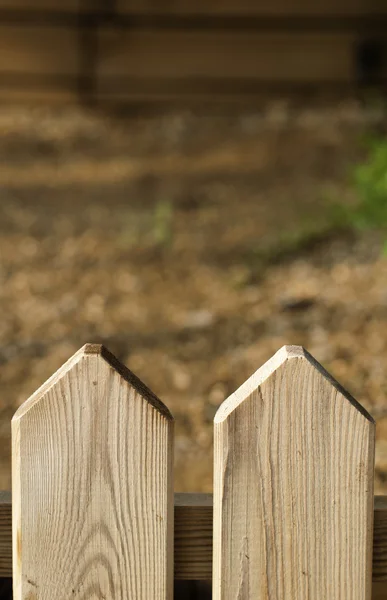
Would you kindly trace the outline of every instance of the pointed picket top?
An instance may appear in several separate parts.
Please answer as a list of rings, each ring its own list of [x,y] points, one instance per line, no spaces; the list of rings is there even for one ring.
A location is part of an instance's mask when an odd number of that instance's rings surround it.
[[[322,600],[370,600],[372,557],[373,483],[375,423],[365,409],[329,375],[305,349],[295,346],[285,346],[221,405],[214,419],[214,525],[213,600],[281,600],[285,598],[318,598]]]
[[[168,409],[141,381],[101,345],[87,344],[71,358],[18,409],[12,421],[13,465],[13,566],[15,600],[57,600],[67,597],[77,599],[92,597],[168,600],[171,596],[173,583],[173,420]]]
[[[261,385],[280,369],[287,361],[294,360],[304,360],[321,375],[324,380],[334,388],[367,419],[374,424],[374,419],[366,410],[341,384],[337,382],[311,354],[301,346],[293,345],[286,345],[279,349],[274,355],[231,395],[222,403],[215,415],[214,422],[219,423],[226,419],[242,402],[250,397],[253,392],[259,389]]]
[[[88,357],[98,357],[103,360],[108,364],[150,404],[164,416],[172,422],[173,418],[169,410],[155,394],[132,372],[124,365],[102,344],[87,343],[82,347],[71,357],[39,388],[21,405],[15,413],[12,420],[16,420],[24,416],[27,411],[33,406],[64,376],[80,361]]]

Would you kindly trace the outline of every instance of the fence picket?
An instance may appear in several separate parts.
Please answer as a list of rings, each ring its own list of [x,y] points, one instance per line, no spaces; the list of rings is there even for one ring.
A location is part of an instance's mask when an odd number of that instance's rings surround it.
[[[374,422],[365,410],[326,373],[324,369],[302,348],[289,346],[281,350],[223,403],[215,417],[214,500],[214,541],[213,600],[305,600],[312,597],[321,600],[367,600],[371,599],[373,503]]]
[[[12,422],[13,456],[13,568],[15,600],[51,600],[101,598],[126,598],[130,600],[171,600],[173,584],[173,489],[172,476],[173,420],[167,408],[131,373],[124,367],[103,347],[88,344],[77,353],[17,411]]]

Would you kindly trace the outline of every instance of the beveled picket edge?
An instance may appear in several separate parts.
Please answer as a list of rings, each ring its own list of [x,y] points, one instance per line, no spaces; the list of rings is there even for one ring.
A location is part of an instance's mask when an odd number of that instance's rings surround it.
[[[12,420],[12,570],[14,599],[21,600],[39,595],[38,588],[53,596],[77,596],[134,595],[140,599],[167,600],[173,593],[173,419],[168,409],[154,393],[100,344],[86,344],[52,375],[15,413]],[[69,581],[63,564],[77,564],[75,581]],[[78,515],[70,520],[70,529],[65,515]]]
[[[18,408],[14,415],[12,420],[14,421],[25,415],[27,411],[39,401],[43,395],[67,373],[68,373],[79,360],[88,355],[99,355],[128,383],[146,400],[160,412],[164,417],[173,422],[173,418],[167,406],[131,371],[122,363],[102,344],[87,343],[72,356],[45,382]]]
[[[371,600],[374,502],[375,421],[369,413],[301,346],[285,345],[220,405],[214,419],[214,445],[213,598],[217,600],[232,600],[240,596],[248,600],[253,600],[256,594],[269,597],[346,597],[358,600]]]
[[[175,508],[175,570],[174,577],[178,580],[210,580],[212,576],[212,527],[213,517],[212,494],[199,494],[177,493],[174,500]],[[387,582],[387,496],[375,496],[374,509],[373,571],[373,582]],[[12,507],[11,492],[1,490],[0,495],[0,577],[12,577]]]

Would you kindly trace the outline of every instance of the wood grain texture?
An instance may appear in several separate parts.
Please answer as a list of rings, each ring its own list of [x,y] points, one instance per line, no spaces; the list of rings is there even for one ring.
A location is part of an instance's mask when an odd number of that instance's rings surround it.
[[[12,511],[11,492],[1,491],[0,494],[0,577],[12,577]]]
[[[371,599],[375,423],[366,411],[330,377],[308,353],[299,347],[289,346],[281,350],[220,406],[215,418],[214,482],[214,541],[213,600],[274,600],[315,598],[321,600],[367,600]]]
[[[175,563],[174,578],[178,580],[212,580],[212,525],[213,519],[212,494],[177,494],[175,496],[174,528],[175,534],[174,552],[175,556]],[[374,520],[373,579],[374,583],[373,590],[378,590],[379,595],[384,588],[387,597],[387,527],[382,525],[387,523],[387,497],[381,496],[375,496]],[[0,577],[12,577],[12,523],[11,508],[12,504],[10,492],[0,492]]]
[[[174,575],[175,579],[198,580],[212,580],[212,530],[213,511],[212,494],[175,494],[175,532],[174,536],[175,560]]]
[[[171,599],[173,580],[173,494],[172,471],[173,420],[167,408],[129,371],[101,346],[87,345],[75,355],[17,411],[12,421],[13,469],[13,558],[14,600],[49,600],[107,598],[126,598],[130,600],[167,600]]]
[[[387,581],[387,501],[387,497],[382,497],[380,496],[375,498],[374,517],[374,531],[373,554],[373,581]],[[387,598],[387,592],[385,597]]]

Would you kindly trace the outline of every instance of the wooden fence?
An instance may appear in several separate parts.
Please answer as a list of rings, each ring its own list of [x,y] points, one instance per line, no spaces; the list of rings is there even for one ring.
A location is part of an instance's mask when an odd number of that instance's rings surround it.
[[[19,408],[12,421],[13,467],[12,518],[13,543],[11,552],[11,496],[5,492],[0,498],[0,576],[13,576],[14,600],[40,600],[85,599],[172,600],[173,579],[212,579],[214,600],[367,600],[385,597],[387,576],[387,497],[373,497],[375,423],[368,413],[301,347],[284,347],[221,405],[214,419],[214,496],[202,494],[173,494],[173,419],[168,409],[143,383],[102,346],[88,344],[79,351]]]
[[[0,101],[83,101],[105,103],[143,100],[216,98],[221,99],[250,98],[269,90],[349,88],[364,84],[384,85],[387,80],[387,3],[383,0],[195,0],[73,0],[61,3],[56,0],[0,0]]]

